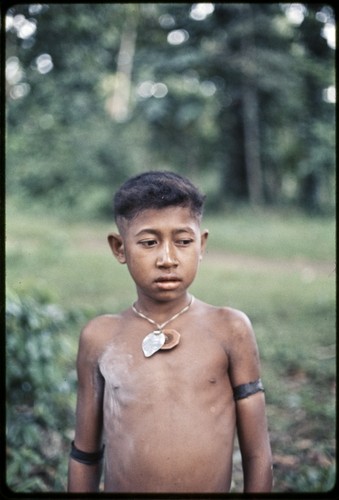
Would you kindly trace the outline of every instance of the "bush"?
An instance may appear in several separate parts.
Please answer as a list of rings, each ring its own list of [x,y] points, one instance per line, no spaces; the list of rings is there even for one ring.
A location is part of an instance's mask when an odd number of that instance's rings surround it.
[[[7,484],[10,489],[21,492],[36,491],[56,491],[65,489],[69,445],[73,424],[74,412],[76,375],[74,367],[75,347],[68,330],[75,326],[76,317],[70,313],[66,314],[59,307],[49,304],[41,297],[20,297],[9,294],[6,306],[6,365],[7,417],[6,422],[7,444]]]

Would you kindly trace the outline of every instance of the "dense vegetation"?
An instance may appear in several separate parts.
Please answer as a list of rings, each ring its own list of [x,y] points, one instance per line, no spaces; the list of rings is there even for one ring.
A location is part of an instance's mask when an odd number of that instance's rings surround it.
[[[6,345],[6,354],[8,365],[6,382],[7,404],[7,484],[13,491],[65,491],[65,478],[67,474],[67,454],[72,427],[76,387],[74,366],[69,365],[70,352],[74,354],[75,345],[70,336],[62,335],[65,330],[69,331],[74,321],[72,315],[64,312],[60,307],[50,304],[42,296],[30,297],[9,294],[7,298],[6,315],[7,326]],[[57,362],[55,353],[59,353]]]
[[[39,200],[58,208],[63,207],[104,213],[108,211],[111,193],[121,181],[132,174],[152,168],[170,168],[188,175],[201,184],[209,195],[208,202],[212,209],[221,209],[227,201],[248,201],[253,204],[298,205],[309,211],[330,211],[334,205],[334,66],[334,13],[328,4],[232,3],[200,4],[179,3],[123,4],[16,4],[6,12],[7,135],[7,190],[18,197]]]

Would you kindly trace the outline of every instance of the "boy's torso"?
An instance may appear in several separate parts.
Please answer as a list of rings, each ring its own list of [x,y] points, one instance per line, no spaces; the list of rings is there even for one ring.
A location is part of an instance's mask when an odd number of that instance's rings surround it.
[[[192,314],[178,320],[174,326],[181,334],[180,344],[172,350],[160,351],[149,358],[144,357],[141,348],[142,338],[153,328],[127,316],[117,322],[112,318],[112,331],[106,334],[99,359],[99,369],[105,381],[104,412],[104,422],[106,449],[105,458],[105,491],[148,492],[227,492],[230,486],[233,445],[235,429],[235,408],[232,389],[228,376],[227,329],[214,308],[207,306],[202,314]]]

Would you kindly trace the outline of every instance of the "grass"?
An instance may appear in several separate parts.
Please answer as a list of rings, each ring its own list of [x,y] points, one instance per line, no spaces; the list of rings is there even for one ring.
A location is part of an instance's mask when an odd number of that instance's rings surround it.
[[[203,224],[210,232],[208,250],[191,291],[199,298],[215,305],[228,305],[246,311],[254,325],[261,354],[263,378],[266,388],[267,408],[273,452],[275,459],[275,491],[322,491],[331,487],[334,477],[335,421],[334,392],[335,370],[335,221],[330,218],[310,218],[296,213],[254,212],[242,210],[236,212],[206,219]],[[7,207],[7,287],[20,294],[41,293],[67,310],[81,309],[89,316],[103,312],[116,312],[130,305],[136,295],[126,267],[118,264],[111,254],[106,241],[107,234],[115,228],[111,223],[103,221],[74,221],[44,213],[37,214],[30,211],[20,211],[9,201]],[[235,474],[234,491],[241,491],[241,479]]]
[[[209,228],[211,234],[210,239],[213,248],[232,253],[264,257],[274,260],[308,258],[312,260],[333,260],[334,252],[335,221],[331,218],[319,217],[310,217],[288,210],[279,211],[239,209],[233,212],[207,219],[205,226]]]

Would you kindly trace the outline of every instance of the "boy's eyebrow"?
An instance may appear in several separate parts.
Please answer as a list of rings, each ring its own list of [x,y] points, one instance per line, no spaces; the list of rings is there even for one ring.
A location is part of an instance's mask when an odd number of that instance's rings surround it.
[[[144,228],[139,231],[139,232],[135,234],[135,236],[139,236],[143,234],[144,233],[148,233],[157,235],[158,233],[158,231],[154,229],[150,228]]]
[[[180,228],[173,231],[174,234],[185,233],[185,232],[193,234],[195,234],[194,230],[190,227],[189,226],[181,228]]]
[[[162,232],[161,231],[153,228],[144,228],[140,230],[135,236],[139,236],[145,233],[151,234],[158,235]],[[194,230],[190,227],[188,226],[184,226],[186,227],[179,228],[172,231],[172,233],[176,235],[182,233],[188,233],[195,234]]]

